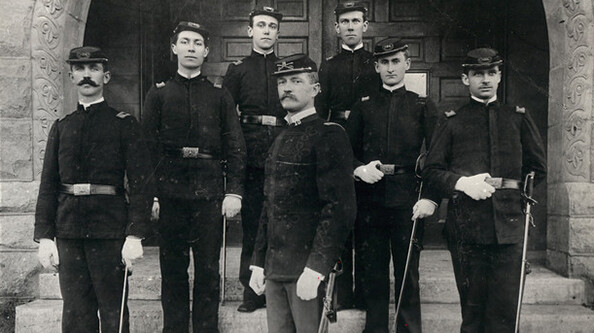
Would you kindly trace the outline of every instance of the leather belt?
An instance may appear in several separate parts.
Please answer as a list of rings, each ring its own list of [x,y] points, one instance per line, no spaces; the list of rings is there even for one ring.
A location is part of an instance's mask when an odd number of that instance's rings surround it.
[[[166,155],[176,157],[180,157],[186,159],[214,159],[215,157],[209,151],[202,150],[198,147],[182,147],[180,148],[165,148]]]
[[[378,164],[376,167],[383,173],[386,175],[396,175],[401,174],[414,173],[415,171],[415,166],[400,166],[392,164]]]
[[[492,186],[496,189],[521,189],[522,187],[522,182],[518,180],[512,179],[508,179],[499,177],[495,177],[493,178],[486,178],[485,181],[488,184]]]
[[[76,196],[101,195],[117,195],[122,193],[123,191],[117,187],[112,185],[104,185],[85,183],[78,183],[76,184],[61,184],[61,192],[64,193]]]
[[[330,113],[330,120],[347,120],[351,111],[349,110],[331,110]]]
[[[264,115],[241,115],[241,122],[245,124],[253,124],[269,126],[285,126],[286,122],[283,120],[274,116]]]

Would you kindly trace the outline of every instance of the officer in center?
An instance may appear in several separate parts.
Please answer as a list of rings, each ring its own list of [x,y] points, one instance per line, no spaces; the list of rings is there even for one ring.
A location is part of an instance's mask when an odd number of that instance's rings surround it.
[[[239,278],[244,290],[242,303],[237,310],[241,312],[252,312],[264,306],[265,302],[264,296],[257,296],[249,286],[249,279],[251,274],[249,267],[253,251],[263,200],[264,172],[264,165],[268,149],[276,137],[286,124],[283,118],[286,114],[281,105],[278,97],[276,80],[272,75],[275,70],[274,62],[279,59],[274,52],[274,47],[278,39],[282,14],[272,7],[260,7],[253,10],[249,16],[248,36],[252,38],[252,53],[247,57],[229,65],[223,84],[230,91],[240,113],[240,120],[247,148],[247,160],[245,190],[241,214],[242,228],[243,234]]]

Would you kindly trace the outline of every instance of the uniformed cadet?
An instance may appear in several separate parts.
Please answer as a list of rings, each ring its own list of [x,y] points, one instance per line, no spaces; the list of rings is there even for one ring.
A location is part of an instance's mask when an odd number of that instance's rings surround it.
[[[302,333],[317,332],[322,312],[318,290],[320,283],[330,273],[340,254],[347,236],[352,227],[356,212],[354,187],[352,177],[352,151],[343,128],[333,123],[326,123],[317,115],[314,105],[314,98],[319,92],[316,64],[304,54],[297,54],[277,61],[277,69],[274,74],[278,82],[278,92],[282,105],[288,113],[286,119],[289,125],[275,140],[266,159],[265,200],[254,252],[250,285],[258,295],[266,291],[268,331],[277,333],[292,332]]]
[[[367,9],[363,3],[359,2],[338,3],[334,11],[336,19],[335,29],[341,40],[341,52],[329,58],[322,62],[319,73],[321,92],[316,99],[316,108],[321,117],[344,126],[348,117],[353,104],[370,88],[379,86],[379,79],[374,69],[374,59],[372,53],[364,49],[362,38],[368,28]],[[337,310],[355,307],[364,308],[358,275],[359,265],[353,266],[353,238],[351,234],[345,245],[345,250],[341,257],[343,273],[337,277],[336,289],[337,293]],[[353,289],[353,272],[355,277],[355,284]]]
[[[367,313],[365,329],[367,333],[388,332],[389,295],[390,285],[389,270],[390,254],[393,262],[396,300],[402,282],[412,227],[411,219],[422,218],[432,215],[437,205],[434,201],[423,199],[417,202],[417,179],[415,175],[415,164],[424,143],[428,147],[436,123],[437,113],[434,103],[426,97],[407,90],[404,84],[404,76],[411,64],[408,52],[408,45],[398,38],[388,38],[377,43],[374,49],[375,69],[380,75],[383,85],[367,96],[362,97],[354,106],[346,127],[355,154],[354,175],[357,180],[358,216],[354,231],[358,237],[356,252],[363,268],[362,280]],[[412,252],[397,324],[397,332],[421,332],[421,317],[418,269],[423,227],[420,223]]]
[[[131,266],[133,260],[141,257],[143,253],[141,240],[149,232],[150,209],[154,192],[154,185],[150,179],[149,153],[141,138],[140,126],[134,117],[127,113],[112,109],[103,98],[103,88],[111,79],[106,55],[97,47],[86,46],[71,49],[67,62],[70,66],[69,77],[77,89],[78,99],[77,110],[54,123],[48,136],[35,217],[34,239],[39,242],[39,259],[44,267],[57,266],[61,292],[63,299],[62,332],[100,332],[118,332],[125,265]],[[128,308],[126,304],[123,317],[123,332],[129,332]]]
[[[529,171],[535,171],[537,183],[545,178],[546,167],[545,154],[539,132],[528,111],[523,107],[506,105],[497,99],[497,89],[501,79],[501,68],[503,61],[497,51],[487,48],[480,48],[469,52],[463,64],[462,82],[469,88],[470,96],[469,102],[457,110],[446,112],[446,120],[437,129],[428,154],[423,175],[427,185],[445,197],[450,198],[446,226],[448,248],[451,253],[462,309],[462,324],[460,332],[514,332],[517,300],[519,291],[524,223],[522,195],[522,181]]]
[[[154,210],[160,209],[159,228],[160,263],[162,278],[162,302],[164,317],[164,332],[188,332],[189,312],[189,293],[188,270],[191,248],[194,261],[194,279],[192,309],[192,326],[194,332],[218,332],[219,274],[219,261],[223,230],[221,213],[230,218],[240,212],[245,166],[245,145],[232,97],[226,89],[214,86],[201,72],[203,62],[208,53],[208,31],[199,24],[191,22],[180,22],[173,32],[170,48],[177,59],[178,70],[175,76],[164,84],[158,84],[149,91],[146,98],[142,125],[152,153],[154,170],[158,188],[158,201],[154,205]],[[226,189],[225,191],[223,173],[226,166]]]
[[[223,84],[231,93],[240,113],[240,120],[247,148],[247,161],[245,190],[241,215],[243,235],[239,279],[244,288],[243,301],[237,310],[241,312],[251,312],[264,306],[265,302],[264,296],[257,296],[249,286],[250,272],[249,267],[253,251],[263,201],[264,165],[267,151],[274,139],[286,124],[283,118],[286,114],[279,101],[276,85],[276,80],[272,75],[275,69],[274,63],[278,58],[273,51],[280,31],[279,25],[283,15],[275,9],[270,7],[261,7],[253,10],[249,16],[248,36],[252,38],[253,49],[251,55],[238,62],[230,64]]]

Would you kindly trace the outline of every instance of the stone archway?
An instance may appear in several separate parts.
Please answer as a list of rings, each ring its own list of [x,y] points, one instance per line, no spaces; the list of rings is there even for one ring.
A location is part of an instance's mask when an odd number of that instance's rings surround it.
[[[548,146],[548,205],[547,266],[564,275],[594,279],[594,189],[594,169],[592,149],[592,133],[594,66],[594,58],[592,52],[594,44],[594,9],[592,1],[569,0],[543,0],[549,33],[550,52]]]

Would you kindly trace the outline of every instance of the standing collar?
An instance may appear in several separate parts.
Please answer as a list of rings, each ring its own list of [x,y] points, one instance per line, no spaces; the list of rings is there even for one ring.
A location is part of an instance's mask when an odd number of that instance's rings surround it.
[[[291,114],[287,114],[284,118],[289,125],[297,125],[301,124],[301,120],[316,113],[316,111],[315,107],[313,107]]]
[[[201,70],[197,71],[199,72],[194,73],[188,77],[187,76],[183,74],[182,74],[178,69],[177,74],[183,78],[187,79],[189,80],[199,76],[201,74]]]
[[[349,46],[344,43],[342,43],[342,49],[353,53],[358,50],[362,48],[363,48],[363,42],[358,43],[355,47],[351,49]]]
[[[384,83],[382,85],[383,89],[384,89],[390,92],[393,92],[404,87],[404,81],[401,82],[401,83],[394,86],[389,86]]]
[[[479,98],[472,95],[471,94],[471,98],[475,101],[482,104],[487,105],[488,105],[493,102],[497,101],[497,95],[495,95],[487,101],[484,100]]]
[[[94,101],[86,103],[79,101],[79,105],[81,105],[84,109],[88,109],[90,106],[101,103],[105,101],[103,96],[98,99]]]
[[[273,54],[274,53],[274,49],[272,48],[270,51],[266,52],[259,51],[254,48],[253,50],[252,48],[252,53],[253,53],[266,57],[269,55]]]

